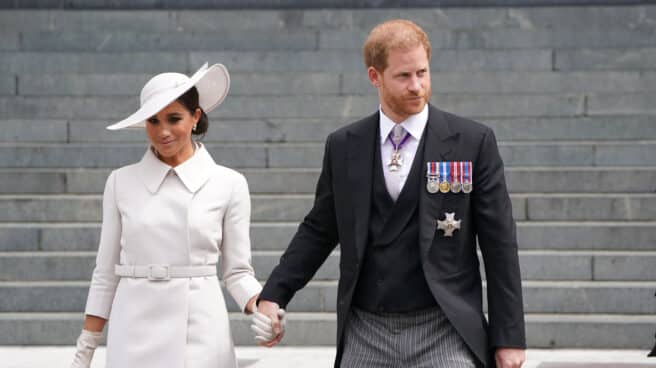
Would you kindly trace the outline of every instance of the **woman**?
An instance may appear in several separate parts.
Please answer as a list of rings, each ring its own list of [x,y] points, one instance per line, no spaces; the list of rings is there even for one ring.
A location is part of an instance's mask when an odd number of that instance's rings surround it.
[[[261,289],[252,269],[249,237],[250,199],[246,180],[241,174],[215,163],[205,147],[192,139],[192,135],[203,135],[208,129],[207,113],[222,103],[229,89],[229,76],[225,66],[218,64],[209,67],[205,65],[190,78],[180,73],[161,73],[146,83],[141,92],[141,108],[128,118],[107,128],[111,130],[143,126],[151,144],[141,161],[112,172],[107,181],[103,198],[103,219],[100,243],[86,306],[84,328],[78,341],[73,367],[88,367],[106,321],[111,320],[107,338],[107,368],[237,367],[227,311],[217,276],[216,266],[221,254],[221,273],[228,291],[244,313],[253,313],[255,300]]]

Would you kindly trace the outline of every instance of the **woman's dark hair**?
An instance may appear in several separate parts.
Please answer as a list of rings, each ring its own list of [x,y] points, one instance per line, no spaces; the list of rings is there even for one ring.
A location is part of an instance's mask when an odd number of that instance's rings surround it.
[[[183,105],[192,115],[195,113],[196,109],[201,108],[201,116],[199,119],[195,130],[192,130],[192,135],[199,135],[204,136],[207,132],[209,123],[208,118],[205,112],[199,105],[199,95],[196,87],[192,87],[192,88],[179,97],[178,97],[177,101]]]

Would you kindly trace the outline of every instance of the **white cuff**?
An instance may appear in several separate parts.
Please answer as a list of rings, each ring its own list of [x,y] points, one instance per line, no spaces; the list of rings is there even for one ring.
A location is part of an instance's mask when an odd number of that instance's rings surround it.
[[[243,277],[239,282],[234,284],[227,288],[233,298],[239,307],[242,312],[244,312],[247,304],[250,299],[254,296],[261,292],[262,287],[258,281],[253,277]]]

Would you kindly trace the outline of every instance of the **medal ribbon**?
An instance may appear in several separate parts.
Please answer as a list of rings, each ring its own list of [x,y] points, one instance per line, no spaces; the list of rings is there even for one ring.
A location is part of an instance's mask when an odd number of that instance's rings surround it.
[[[394,142],[393,135],[393,131],[391,131],[388,136],[390,141],[392,144],[395,152],[398,152],[399,150],[402,146],[408,140],[410,136],[410,135],[406,130],[404,135],[398,144],[398,145]]]
[[[441,162],[441,176],[443,180],[441,181],[448,181],[450,177],[450,163],[448,162]]]
[[[459,179],[460,183],[464,183],[464,177],[463,179],[464,174],[464,170],[465,164],[464,162],[460,162],[458,163],[459,167]]]
[[[459,162],[451,162],[452,176],[452,183],[459,181],[458,175],[459,173],[458,167],[459,169]]]
[[[437,167],[436,162],[427,162],[427,177],[432,177],[439,176],[439,173]]]
[[[464,177],[464,182],[471,183],[471,162],[468,161],[464,163],[465,167],[464,173],[465,179]]]

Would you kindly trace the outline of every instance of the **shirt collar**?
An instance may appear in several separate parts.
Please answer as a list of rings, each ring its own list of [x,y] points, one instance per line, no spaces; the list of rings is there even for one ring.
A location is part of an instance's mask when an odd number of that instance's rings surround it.
[[[428,104],[425,105],[422,111],[416,114],[409,116],[407,119],[400,123],[411,136],[417,140],[420,140],[427,123],[428,117]],[[384,144],[396,123],[390,119],[387,115],[385,115],[382,108],[379,108],[380,114],[380,121],[379,126],[381,145]]]
[[[212,167],[216,165],[209,153],[201,143],[197,143],[197,148],[191,158],[182,163],[174,168],[158,159],[150,147],[146,152],[139,164],[140,168],[139,173],[144,184],[151,193],[157,193],[163,182],[170,171],[174,171],[188,190],[193,193],[199,190],[209,179]]]

